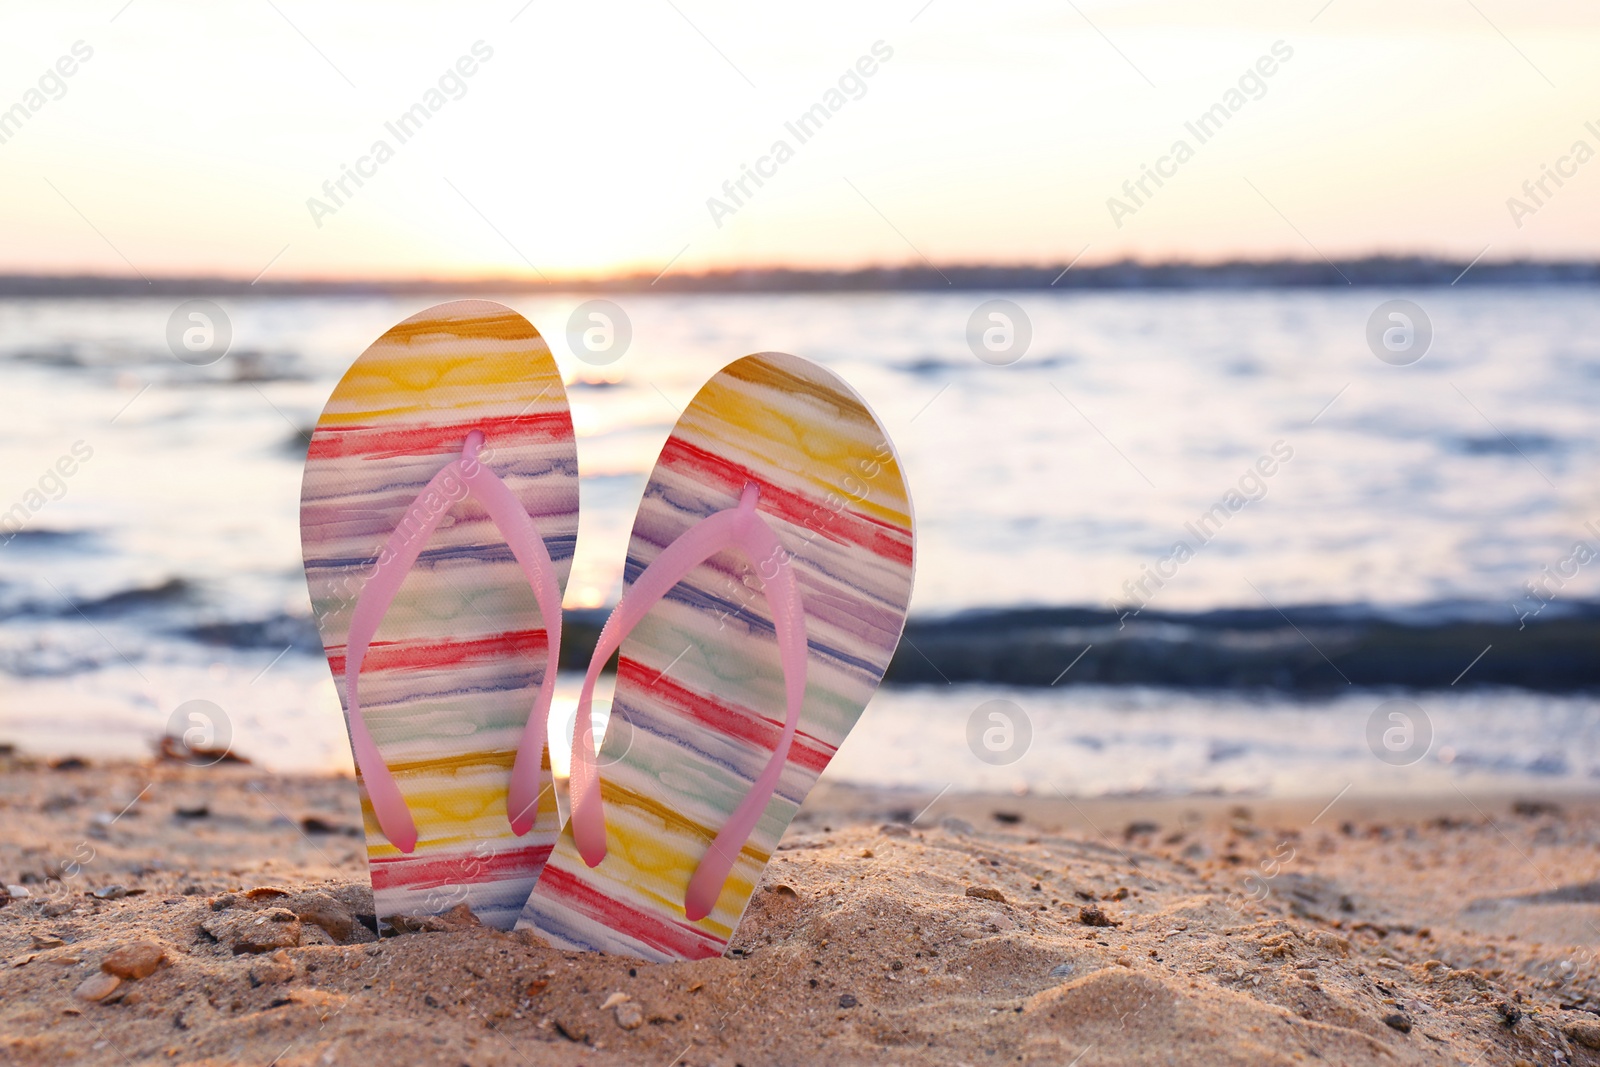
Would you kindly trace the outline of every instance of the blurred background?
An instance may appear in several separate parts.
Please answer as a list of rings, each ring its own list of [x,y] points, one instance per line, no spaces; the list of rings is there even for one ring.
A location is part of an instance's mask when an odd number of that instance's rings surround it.
[[[1087,793],[1595,788],[1600,763],[1600,495],[1595,482],[1600,394],[1600,19],[1574,0],[1299,1],[819,4],[785,14],[708,0],[577,6],[533,2],[317,6],[288,0],[211,7],[116,0],[7,11],[0,58],[0,741],[45,754],[134,755],[188,723],[193,700],[219,710],[213,739],[270,768],[350,768],[338,703],[310,618],[297,541],[299,482],[307,434],[338,376],[390,324],[459,295],[501,299],[541,328],[567,377],[583,462],[583,526],[566,604],[579,625],[595,624],[620,593],[622,553],[644,479],[682,404],[721,365],[752,350],[783,349],[827,364],[867,396],[899,447],[918,510],[919,564],[912,625],[886,685],[828,774],[875,784]],[[597,298],[629,339],[597,351],[584,338]]]

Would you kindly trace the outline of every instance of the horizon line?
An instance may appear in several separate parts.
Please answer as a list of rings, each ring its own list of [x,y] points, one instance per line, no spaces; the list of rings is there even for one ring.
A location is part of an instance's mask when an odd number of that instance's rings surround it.
[[[1128,258],[1095,264],[958,263],[812,267],[764,266],[727,267],[675,274],[642,271],[554,278],[508,275],[441,277],[303,277],[269,281],[222,274],[178,274],[150,276],[88,272],[54,273],[0,272],[0,298],[166,295],[346,295],[451,292],[465,289],[511,292],[749,293],[1108,289],[1297,288],[1388,285],[1447,286],[1458,284],[1600,284],[1600,259],[1562,258],[1460,259],[1424,254],[1376,254],[1342,259],[1246,258],[1206,261],[1184,259],[1145,261]]]

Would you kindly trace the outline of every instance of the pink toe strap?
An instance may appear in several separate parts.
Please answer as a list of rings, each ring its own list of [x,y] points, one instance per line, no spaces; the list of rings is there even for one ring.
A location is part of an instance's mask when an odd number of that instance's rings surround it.
[[[767,807],[780,779],[799,723],[806,689],[807,643],[803,605],[789,557],[771,528],[756,510],[760,489],[752,482],[745,486],[738,505],[705,517],[668,545],[627,590],[602,630],[580,694],[572,750],[572,830],[579,853],[590,867],[597,866],[606,856],[606,833],[593,737],[592,710],[593,689],[603,666],[651,608],[701,563],[725,549],[738,547],[757,567],[772,614],[785,686],[786,710],[781,738],[761,773],[715,837],[690,880],[685,899],[686,916],[694,922],[711,913],[738,856]]]
[[[346,643],[345,675],[349,724],[356,761],[383,834],[403,853],[412,853],[418,836],[409,808],[365,724],[358,693],[361,665],[383,618],[427,542],[454,503],[471,496],[482,506],[501,533],[531,586],[549,637],[544,677],[520,741],[508,791],[508,816],[513,830],[520,835],[529,831],[536,815],[543,742],[555,681],[560,639],[560,588],[547,548],[534,523],[510,489],[477,458],[486,438],[477,429],[468,434],[459,458],[448,463],[421,491],[379,554],[375,573],[365,583],[354,607]]]

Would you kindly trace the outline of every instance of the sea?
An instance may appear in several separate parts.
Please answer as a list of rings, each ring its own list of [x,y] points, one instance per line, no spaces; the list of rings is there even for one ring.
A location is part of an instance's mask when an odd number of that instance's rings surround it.
[[[1600,301],[1590,284],[1068,291],[608,294],[630,327],[621,357],[600,365],[583,351],[574,315],[595,293],[461,291],[511,305],[544,332],[564,372],[580,446],[582,527],[566,601],[575,618],[598,620],[619,595],[624,547],[646,475],[681,408],[717,368],[749,352],[778,349],[821,362],[853,384],[888,428],[912,489],[918,542],[910,644],[827,773],[831,780],[899,787],[1098,795],[1416,793],[1600,788]],[[307,435],[338,376],[387,327],[446,297],[438,294],[215,295],[227,333],[226,353],[202,360],[171,340],[181,299],[168,296],[0,298],[0,743],[45,756],[140,757],[164,734],[186,732],[196,700],[221,711],[218,742],[274,771],[351,768],[338,701],[313,628],[299,556],[298,496]]]

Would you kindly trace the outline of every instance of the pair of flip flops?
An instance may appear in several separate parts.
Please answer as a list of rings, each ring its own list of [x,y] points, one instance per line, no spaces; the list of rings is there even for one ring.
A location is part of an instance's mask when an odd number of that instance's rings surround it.
[[[495,302],[461,301],[433,307],[393,327],[360,356],[336,387],[311,437],[302,493],[302,540],[313,609],[345,711],[360,784],[377,916],[441,914],[464,903],[488,926],[533,929],[554,945],[665,960],[720,956],[785,828],[880,682],[901,634],[912,586],[913,528],[907,488],[885,431],[858,396],[831,372],[798,357],[769,352],[741,358],[713,376],[683,412],[648,481],[627,552],[623,596],[604,627],[583,683],[573,727],[552,711],[561,638],[561,602],[577,539],[579,494],[576,445],[562,378],[543,338],[525,318]],[[615,690],[603,739],[594,728],[594,686],[613,652],[617,655]]]

